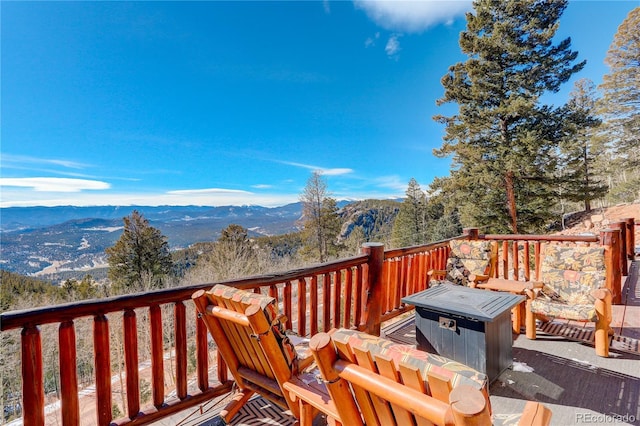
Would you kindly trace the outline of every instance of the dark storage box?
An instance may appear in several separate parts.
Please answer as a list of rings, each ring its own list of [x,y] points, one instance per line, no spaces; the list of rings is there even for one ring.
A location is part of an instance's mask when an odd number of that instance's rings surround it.
[[[443,284],[401,299],[404,303],[415,305],[416,337],[419,349],[441,355],[464,364],[486,374],[492,382],[507,368],[512,364],[512,331],[510,315],[511,309],[523,301],[523,296],[507,293],[476,289],[454,285]]]

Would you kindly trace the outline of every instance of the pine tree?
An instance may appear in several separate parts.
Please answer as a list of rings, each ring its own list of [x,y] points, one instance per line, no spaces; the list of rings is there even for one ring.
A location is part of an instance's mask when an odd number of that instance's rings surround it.
[[[577,54],[570,49],[571,40],[567,38],[555,44],[553,39],[558,27],[558,21],[568,1],[477,0],[473,3],[474,13],[467,13],[467,28],[460,35],[460,48],[469,58],[452,66],[441,81],[446,92],[438,102],[439,106],[450,102],[458,104],[458,112],[451,116],[435,116],[436,120],[446,125],[444,143],[434,154],[441,157],[452,155],[451,177],[438,182],[439,189],[450,192],[448,201],[459,205],[461,219],[466,226],[483,226],[498,231],[530,231],[545,225],[551,216],[550,207],[554,202],[552,178],[555,165],[552,155],[563,132],[560,112],[540,103],[540,96],[549,91],[554,92],[576,72],[583,68],[584,62],[574,64]]]
[[[571,201],[579,201],[584,203],[585,212],[591,211],[591,201],[604,196],[608,190],[607,185],[601,182],[596,173],[597,168],[596,163],[603,153],[602,145],[594,138],[594,130],[602,123],[595,115],[595,85],[589,79],[579,79],[574,85],[574,89],[570,95],[570,99],[566,106],[566,124],[567,134],[560,146],[562,154],[561,180],[563,188],[561,195]]]
[[[599,102],[600,112],[603,117],[602,136],[607,142],[612,152],[612,161],[608,168],[614,173],[612,192],[619,198],[614,201],[630,201],[640,196],[640,6],[631,11],[619,27],[605,59],[605,63],[609,66],[609,73],[604,76],[603,82],[599,87],[604,94]]]
[[[404,247],[427,243],[426,197],[426,195],[421,189],[417,181],[412,177],[405,192],[406,196],[401,205],[392,229],[392,243],[394,247]]]
[[[119,292],[144,291],[162,286],[167,275],[172,271],[172,260],[167,240],[159,230],[149,225],[148,221],[135,209],[130,216],[123,218],[124,224],[124,231],[120,238],[115,245],[106,249],[109,266],[108,275],[113,284],[114,289]]]
[[[329,196],[326,181],[319,172],[313,172],[300,198],[303,210],[302,222],[303,228],[303,239],[305,243],[301,251],[304,256],[317,259],[321,263],[327,261],[330,256],[336,256],[338,248],[337,240],[340,230],[340,220],[336,201]]]

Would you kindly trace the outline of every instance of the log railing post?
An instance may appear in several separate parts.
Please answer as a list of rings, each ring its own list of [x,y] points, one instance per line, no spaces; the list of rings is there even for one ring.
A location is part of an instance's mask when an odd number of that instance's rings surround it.
[[[384,282],[383,275],[384,253],[384,245],[380,243],[365,243],[362,247],[362,253],[368,255],[368,274],[365,285],[365,297],[364,316],[365,332],[377,336],[380,334],[383,299],[382,299]]]
[[[620,241],[619,248],[620,252],[619,259],[620,263],[620,267],[622,275],[627,276],[628,274],[627,250],[626,245],[627,245],[626,230],[626,221],[621,221],[619,222],[611,223],[610,226],[612,229],[616,229],[620,230]]]
[[[44,390],[42,356],[42,343],[39,327],[27,327],[22,330],[21,336],[22,356],[23,417],[24,425],[29,426],[43,425],[45,421],[44,412]]]
[[[605,247],[606,287],[612,292],[612,304],[621,304],[621,282],[620,253],[620,243],[621,233],[619,229],[609,229],[601,231],[600,235],[601,245]]]
[[[627,218],[622,220],[624,220],[626,224],[626,241],[627,255],[627,259],[632,261],[635,260],[635,218]]]
[[[477,240],[479,237],[479,228],[464,228],[462,234],[466,240]]]

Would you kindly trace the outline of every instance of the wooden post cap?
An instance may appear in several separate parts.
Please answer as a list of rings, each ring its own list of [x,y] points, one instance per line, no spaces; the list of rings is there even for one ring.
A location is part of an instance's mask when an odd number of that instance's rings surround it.
[[[192,294],[191,298],[194,299],[198,298],[205,294],[205,290],[201,290],[203,289],[199,290],[198,290]]]
[[[310,350],[311,349],[317,351],[327,346],[331,341],[329,334],[325,333],[318,333],[312,337],[309,343]]]
[[[484,411],[486,407],[486,400],[480,391],[468,385],[461,385],[454,388],[449,395],[449,401],[455,416],[457,414],[467,417],[476,417]]]

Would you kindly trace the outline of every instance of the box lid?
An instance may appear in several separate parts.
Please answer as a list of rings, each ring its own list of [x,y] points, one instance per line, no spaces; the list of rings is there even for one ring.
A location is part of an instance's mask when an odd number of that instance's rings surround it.
[[[491,322],[505,311],[509,310],[524,300],[524,296],[503,292],[484,290],[449,284],[442,284],[403,298],[402,302],[445,314],[457,315],[474,320],[486,321]]]

